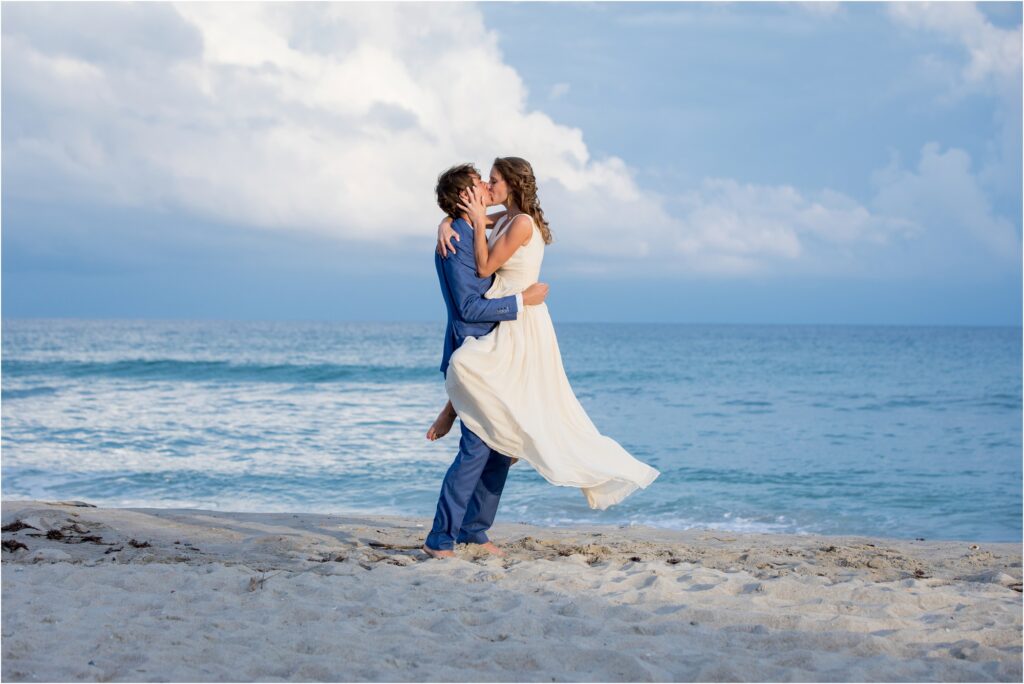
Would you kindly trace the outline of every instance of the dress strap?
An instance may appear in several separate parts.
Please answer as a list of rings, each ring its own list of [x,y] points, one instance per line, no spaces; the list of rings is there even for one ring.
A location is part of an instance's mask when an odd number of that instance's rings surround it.
[[[499,223],[495,224],[492,235],[496,235],[504,230],[511,225],[512,221],[521,214],[516,214],[515,216],[511,216],[507,213],[499,219]]]
[[[526,212],[521,212],[518,214],[510,216],[508,213],[500,219],[501,225],[496,224],[493,230],[491,239],[495,239],[498,235],[506,230],[516,218],[523,215],[527,215],[530,219],[533,226],[533,231],[537,231],[537,226],[532,216]]]
[[[525,215],[529,217],[535,229],[537,226],[536,222],[533,217],[527,212],[520,212],[520,213],[510,217],[508,221],[507,225],[511,225],[514,220],[520,216]],[[508,214],[505,215],[508,217]]]
[[[505,228],[507,224],[507,214],[498,219],[498,221],[494,225],[492,229],[491,236],[491,240],[495,239],[497,235],[501,233]]]

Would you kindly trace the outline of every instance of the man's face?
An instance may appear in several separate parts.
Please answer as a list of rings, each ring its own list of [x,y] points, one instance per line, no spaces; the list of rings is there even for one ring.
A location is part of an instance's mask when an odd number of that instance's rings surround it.
[[[492,199],[488,183],[478,176],[474,174],[472,177],[473,179],[473,187],[475,187],[478,194],[483,197],[487,205],[492,207],[494,203]]]

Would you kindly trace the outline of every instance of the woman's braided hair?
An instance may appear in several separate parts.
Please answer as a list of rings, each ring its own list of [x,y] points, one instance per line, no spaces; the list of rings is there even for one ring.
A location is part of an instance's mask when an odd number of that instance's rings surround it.
[[[541,232],[545,244],[550,244],[552,240],[551,231],[538,201],[536,181],[532,167],[526,160],[518,157],[500,157],[495,159],[493,164],[509,186],[509,198],[524,212],[531,216]]]

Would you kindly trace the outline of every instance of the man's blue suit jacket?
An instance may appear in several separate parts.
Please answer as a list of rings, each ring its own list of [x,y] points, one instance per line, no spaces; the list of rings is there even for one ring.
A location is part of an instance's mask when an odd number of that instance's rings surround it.
[[[445,258],[435,252],[435,264],[442,293],[447,307],[448,319],[440,371],[446,373],[451,355],[467,338],[485,335],[495,328],[497,322],[517,319],[518,312],[517,299],[515,295],[494,299],[487,299],[483,296],[493,283],[493,276],[482,278],[477,276],[474,252],[474,231],[471,225],[460,217],[453,222],[452,228],[459,236],[460,240],[454,243],[456,250]]]

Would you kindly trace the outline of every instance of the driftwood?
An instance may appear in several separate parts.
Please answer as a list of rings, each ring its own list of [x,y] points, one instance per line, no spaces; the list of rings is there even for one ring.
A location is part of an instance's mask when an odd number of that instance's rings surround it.
[[[421,548],[421,544],[414,544],[408,545],[394,544],[376,541],[368,541],[368,545],[373,548],[378,548],[396,550],[416,550]]]

